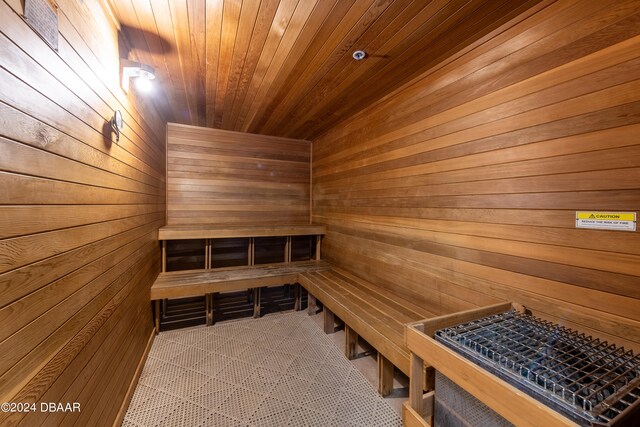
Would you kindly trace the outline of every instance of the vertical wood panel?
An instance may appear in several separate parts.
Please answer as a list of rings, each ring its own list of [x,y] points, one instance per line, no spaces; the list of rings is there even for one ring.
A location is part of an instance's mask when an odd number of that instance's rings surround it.
[[[297,138],[310,138],[368,105],[427,69],[479,39],[519,13],[539,3],[549,3],[553,0],[268,0],[107,0],[115,5],[115,11],[124,32],[130,36],[133,50],[157,69],[158,86],[166,89],[173,121],[185,124]],[[369,55],[362,61],[354,61],[351,52],[364,48]]]
[[[544,317],[640,350],[640,296],[635,285],[640,277],[640,233],[575,229],[575,210],[640,211],[640,146],[636,138],[640,121],[640,2],[636,0],[607,3],[580,1],[553,3],[512,21],[478,44],[434,67],[412,83],[324,133],[313,142],[313,221],[328,225],[322,256],[411,300],[456,310],[506,300],[519,301]]]
[[[82,413],[0,413],[0,425],[110,424],[115,419],[153,328],[147,292],[160,267],[156,230],[165,223],[165,162],[164,125],[153,105],[163,101],[145,100],[133,90],[128,96],[120,89],[118,28],[102,2],[95,0],[80,2],[59,0],[59,51],[52,51],[21,19],[23,1],[5,0],[0,2],[0,210],[0,332],[0,399],[4,402],[80,402]],[[122,111],[126,127],[117,143],[108,123],[115,109]]]
[[[167,181],[168,195],[167,202],[168,224],[246,224],[261,225],[291,223],[308,223],[310,212],[310,143],[305,141],[210,129],[169,123],[168,127],[167,146],[168,177]]]

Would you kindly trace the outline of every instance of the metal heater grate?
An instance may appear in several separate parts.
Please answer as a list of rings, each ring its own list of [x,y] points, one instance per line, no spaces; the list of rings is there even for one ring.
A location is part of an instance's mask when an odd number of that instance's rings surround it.
[[[530,395],[544,402],[577,423],[585,425],[613,425],[640,416],[640,377],[640,357],[615,345],[531,316],[509,311],[437,331],[435,339]]]

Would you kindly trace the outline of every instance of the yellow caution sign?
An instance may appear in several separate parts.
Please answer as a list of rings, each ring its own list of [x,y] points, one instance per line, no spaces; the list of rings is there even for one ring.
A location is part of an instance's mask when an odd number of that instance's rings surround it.
[[[627,231],[636,231],[636,212],[576,212],[576,228],[582,228]]]

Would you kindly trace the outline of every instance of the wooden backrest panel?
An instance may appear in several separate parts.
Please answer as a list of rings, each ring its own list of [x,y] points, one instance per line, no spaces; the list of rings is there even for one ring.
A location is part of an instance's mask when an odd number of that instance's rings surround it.
[[[578,0],[543,3],[436,67],[399,90],[313,140],[313,222],[328,225],[322,255],[328,260],[409,299],[445,312],[510,301],[521,302],[542,316],[640,351],[640,233],[575,229],[575,210],[616,211],[640,211],[640,34],[640,1],[602,2]]]
[[[196,127],[169,123],[167,127],[167,221],[168,225],[199,224],[232,225],[237,224],[266,225],[296,223],[310,223],[310,143],[305,141]]]
[[[9,402],[45,402],[80,402],[81,413],[0,413],[0,425],[106,425],[114,422],[153,329],[148,297],[150,285],[161,268],[156,233],[165,221],[165,160],[164,127],[150,99],[137,94],[125,95],[119,84],[118,28],[99,0],[76,1],[59,0],[59,51],[52,50],[22,19],[24,1],[7,0],[0,3],[0,307],[0,401]],[[118,143],[108,124],[115,109],[122,110],[125,126]]]

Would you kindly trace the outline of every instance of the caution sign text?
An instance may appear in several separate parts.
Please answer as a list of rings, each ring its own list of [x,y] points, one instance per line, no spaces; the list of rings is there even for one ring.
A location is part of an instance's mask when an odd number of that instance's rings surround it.
[[[600,229],[607,230],[636,231],[636,212],[576,212],[576,228]]]

